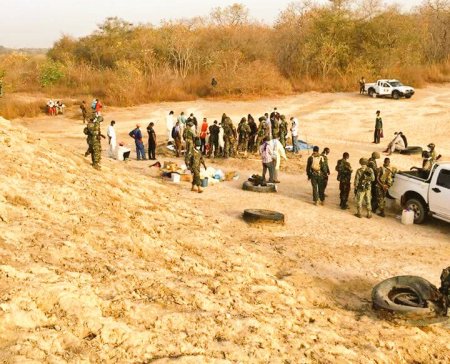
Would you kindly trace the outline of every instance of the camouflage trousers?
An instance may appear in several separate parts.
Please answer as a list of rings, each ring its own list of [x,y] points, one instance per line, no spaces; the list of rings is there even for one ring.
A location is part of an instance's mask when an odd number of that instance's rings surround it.
[[[376,211],[378,207],[378,190],[376,182],[373,182],[371,186],[371,203],[372,211]]]
[[[315,202],[319,200],[319,198],[321,202],[325,200],[325,188],[324,179],[322,175],[318,173],[313,173],[311,177],[311,182],[313,193],[313,201]]]
[[[339,185],[340,193],[340,206],[343,207],[347,206],[351,185],[350,181],[346,180],[341,180]]]
[[[280,133],[280,139],[279,139],[281,144],[282,144],[285,149],[286,147],[286,135],[284,133]]]
[[[360,214],[364,201],[366,205],[368,213],[372,213],[371,198],[371,189],[367,189],[369,190],[357,191],[356,196],[356,201],[357,213]]]
[[[241,138],[240,142],[239,143],[238,150],[242,152],[247,152],[249,142],[248,138]]]
[[[191,170],[191,171],[193,175],[193,180],[192,185],[195,186],[201,186],[200,171],[200,166],[196,167],[193,167]]]
[[[179,138],[175,138],[174,143],[175,141],[175,152],[177,157],[179,157],[181,153],[182,147],[181,139]]]
[[[387,190],[386,192],[381,186],[377,186],[377,196],[376,194],[377,202],[377,207],[380,211],[384,212],[386,203]]]
[[[101,145],[99,141],[95,141],[91,143],[90,142],[88,151],[90,152],[93,166],[97,166],[100,164],[101,158]]]
[[[224,156],[225,158],[230,157],[235,157],[236,153],[236,139],[232,136],[228,135],[224,135]]]
[[[186,140],[185,157],[185,164],[188,168],[190,163],[190,158],[192,154],[193,148],[193,142],[190,140]]]

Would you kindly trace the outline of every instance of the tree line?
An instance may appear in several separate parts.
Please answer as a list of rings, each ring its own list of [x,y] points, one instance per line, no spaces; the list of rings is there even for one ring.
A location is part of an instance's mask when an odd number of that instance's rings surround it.
[[[233,96],[284,94],[296,91],[342,91],[355,89],[358,79],[362,76],[369,80],[384,77],[394,77],[418,87],[427,82],[446,82],[450,80],[450,0],[427,0],[413,10],[403,11],[397,6],[384,7],[379,0],[344,1],[336,0],[321,4],[305,0],[290,5],[281,12],[273,25],[264,24],[252,19],[247,8],[241,4],[213,9],[209,16],[165,22],[158,26],[147,24],[134,24],[118,18],[108,18],[90,35],[77,39],[66,35],[61,37],[48,52],[45,58],[32,60],[29,56],[17,57],[23,63],[9,66],[27,74],[29,88],[45,88],[64,94],[97,95],[116,105],[130,105],[151,100],[179,100],[210,96]],[[0,59],[0,70],[8,61],[7,56]],[[214,88],[211,84],[212,76],[219,82]],[[5,77],[7,83],[9,71],[7,67]]]

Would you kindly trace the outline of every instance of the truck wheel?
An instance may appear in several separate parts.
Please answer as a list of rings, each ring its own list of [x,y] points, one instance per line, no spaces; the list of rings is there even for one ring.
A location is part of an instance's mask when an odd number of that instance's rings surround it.
[[[370,97],[374,97],[375,92],[374,89],[370,88],[368,91],[368,96]]]
[[[405,95],[406,100],[407,99],[409,99],[413,96],[411,95]]]
[[[393,99],[398,100],[400,97],[400,93],[397,91],[393,91],[392,95]]]
[[[417,199],[412,198],[407,201],[405,205],[406,209],[408,209],[414,211],[414,223],[418,224],[422,224],[425,221],[427,214],[425,207],[422,202]]]

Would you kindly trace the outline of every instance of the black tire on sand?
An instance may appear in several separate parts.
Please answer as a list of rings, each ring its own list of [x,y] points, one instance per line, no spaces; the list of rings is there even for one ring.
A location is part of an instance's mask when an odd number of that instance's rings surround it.
[[[258,223],[262,222],[267,223],[273,223],[284,224],[285,219],[283,214],[275,211],[259,209],[246,209],[243,214],[243,218],[246,222],[253,223]]]
[[[422,154],[423,149],[421,147],[417,146],[410,146],[405,149],[406,150],[400,151],[400,154],[408,155],[421,154]]]
[[[414,276],[397,276],[385,280],[376,285],[372,291],[372,298],[373,308],[379,310],[385,310],[390,312],[418,316],[428,316],[445,315],[447,311],[442,295],[436,287],[426,280],[420,277]]]
[[[254,184],[249,181],[245,181],[243,184],[243,190],[255,192],[264,193],[272,193],[277,192],[277,189],[275,184],[268,184],[265,186],[258,186],[252,185]]]

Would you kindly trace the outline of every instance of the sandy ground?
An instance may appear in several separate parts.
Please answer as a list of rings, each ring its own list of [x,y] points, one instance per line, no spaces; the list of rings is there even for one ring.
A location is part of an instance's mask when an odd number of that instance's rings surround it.
[[[261,171],[258,160],[207,161],[208,165],[239,171],[240,180],[208,187],[203,195],[190,192],[188,184],[175,185],[161,179],[147,161],[122,163],[103,158],[102,172],[94,171],[82,155],[86,147],[76,107],[63,116],[0,122],[0,147],[3,158],[0,173],[0,362],[124,362],[141,363],[178,361],[182,362],[387,363],[444,363],[450,361],[450,325],[382,318],[371,310],[370,293],[373,285],[390,276],[404,274],[420,275],[438,286],[440,271],[450,264],[450,224],[433,220],[422,226],[403,226],[399,221],[400,206],[391,207],[386,218],[356,219],[352,211],[339,210],[338,189],[335,172],[331,175],[325,207],[312,205],[310,187],[303,169],[308,153],[292,158],[284,165],[278,193],[264,196],[242,191],[240,186],[249,174]],[[450,86],[434,86],[419,90],[412,100],[372,99],[353,94],[307,94],[277,99],[240,102],[203,101],[154,104],[122,109],[106,108],[104,131],[112,118],[117,122],[118,139],[130,143],[128,133],[137,121],[145,127],[152,120],[163,145],[165,117],[169,110],[192,112],[211,121],[225,112],[236,122],[250,111],[255,117],[277,106],[282,113],[300,118],[300,138],[331,149],[330,162],[332,170],[344,151],[349,151],[354,170],[359,159],[385,147],[371,144],[375,111],[381,109],[386,137],[401,129],[414,146],[434,142],[446,161],[450,159]],[[282,227],[249,226],[240,217],[244,208],[269,208],[285,213],[287,223]],[[392,164],[401,169],[420,164],[420,157],[392,155]],[[164,157],[160,161],[177,159]]]

